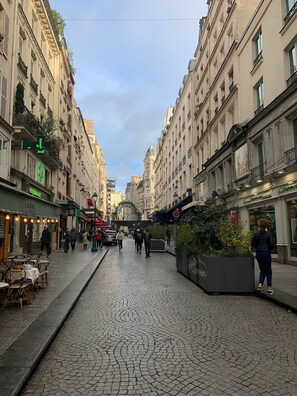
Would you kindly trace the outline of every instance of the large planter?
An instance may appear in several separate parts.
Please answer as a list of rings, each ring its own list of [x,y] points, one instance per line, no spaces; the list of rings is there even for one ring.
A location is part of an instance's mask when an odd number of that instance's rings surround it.
[[[176,248],[175,249],[176,265],[177,271],[188,277],[188,261],[187,263],[188,257],[188,253],[182,249]]]
[[[151,239],[150,250],[152,252],[166,252],[166,248],[165,241],[162,239]]]
[[[252,256],[246,257],[234,257],[208,256],[200,254],[196,257],[197,279],[197,284],[207,292],[210,293],[255,293],[254,259]]]

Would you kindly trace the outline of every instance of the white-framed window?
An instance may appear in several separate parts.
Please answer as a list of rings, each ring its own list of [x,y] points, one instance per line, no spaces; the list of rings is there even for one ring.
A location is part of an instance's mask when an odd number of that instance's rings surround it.
[[[255,112],[256,114],[262,110],[264,106],[264,90],[263,79],[262,79],[255,85],[254,89],[255,97]]]
[[[297,42],[295,42],[288,50],[288,60],[289,72],[289,76],[292,76],[297,70]]]
[[[9,30],[9,18],[4,9],[2,8],[1,7],[1,2],[0,4],[0,32],[3,36],[3,38],[1,42],[0,43],[0,50],[7,59],[8,56],[8,50]]]
[[[0,91],[1,95],[0,108],[0,116],[4,119],[6,119],[7,111],[7,105],[8,87],[8,82],[6,78],[3,74],[0,73]]]
[[[297,7],[297,0],[286,0],[286,10],[287,14],[292,10],[294,6]]]
[[[263,48],[262,43],[262,29],[259,29],[253,39],[253,59],[254,67],[262,58],[262,52]]]
[[[8,156],[8,145],[9,141],[8,140],[5,136],[0,133],[0,165],[1,167],[6,165],[7,164]]]

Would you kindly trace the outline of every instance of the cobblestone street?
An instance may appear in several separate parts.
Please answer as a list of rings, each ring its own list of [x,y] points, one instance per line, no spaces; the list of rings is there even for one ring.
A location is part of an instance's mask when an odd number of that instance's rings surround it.
[[[176,271],[174,257],[165,253],[153,253],[149,259],[135,253],[133,240],[126,239],[121,253],[116,247],[111,248],[24,390],[22,395],[86,395],[209,395],[213,396],[220,395],[276,395],[297,395],[297,316],[267,301],[252,296],[208,295]]]

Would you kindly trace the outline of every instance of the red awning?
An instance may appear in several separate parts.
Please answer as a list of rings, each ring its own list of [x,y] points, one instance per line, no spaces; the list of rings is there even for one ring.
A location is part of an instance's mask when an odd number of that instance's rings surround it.
[[[94,203],[92,199],[91,198],[87,198],[87,202],[89,206],[94,206]]]

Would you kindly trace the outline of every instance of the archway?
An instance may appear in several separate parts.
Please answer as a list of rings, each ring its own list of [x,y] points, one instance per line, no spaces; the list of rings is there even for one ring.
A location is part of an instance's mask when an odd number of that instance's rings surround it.
[[[141,218],[141,214],[140,212],[132,202],[128,201],[121,201],[118,205],[116,209],[116,217],[118,218],[120,211],[123,207],[127,207],[131,209],[132,213],[133,214],[134,214],[136,218],[131,220],[140,220]]]

